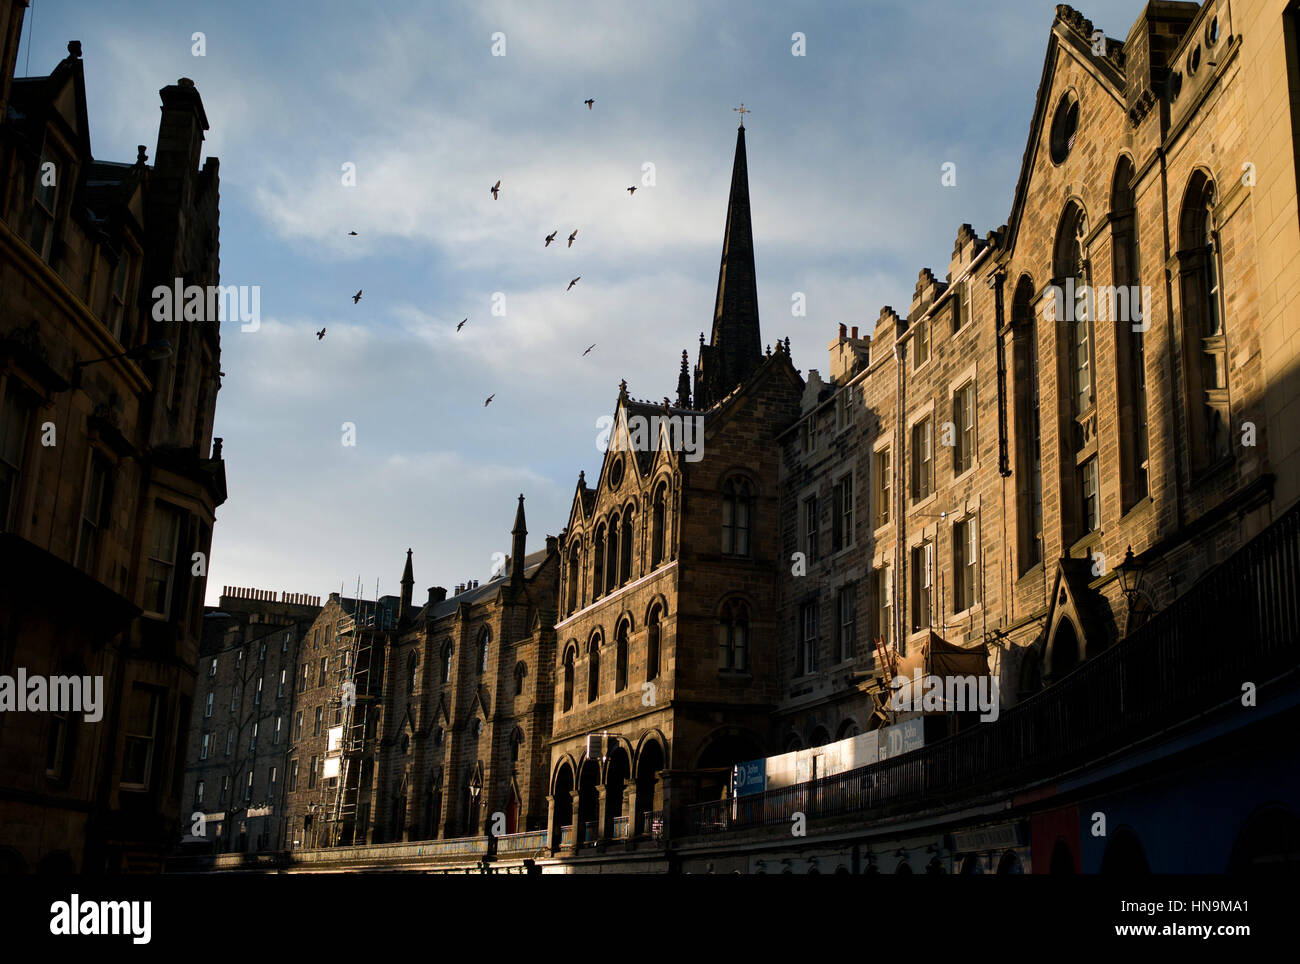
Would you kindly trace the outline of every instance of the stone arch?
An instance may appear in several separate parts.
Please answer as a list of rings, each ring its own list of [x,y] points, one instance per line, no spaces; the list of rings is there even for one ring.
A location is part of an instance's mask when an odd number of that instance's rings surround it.
[[[1144,849],[1138,836],[1132,828],[1122,825],[1111,832],[1101,862],[1100,873],[1121,876],[1136,876],[1149,875],[1151,871]]]
[[[1081,664],[1086,657],[1082,635],[1072,617],[1066,616],[1059,621],[1048,643],[1046,663],[1049,669],[1053,681],[1057,681]]]

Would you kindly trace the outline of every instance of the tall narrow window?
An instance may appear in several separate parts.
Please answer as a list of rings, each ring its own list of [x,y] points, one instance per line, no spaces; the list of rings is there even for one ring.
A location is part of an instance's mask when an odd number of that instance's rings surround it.
[[[1014,402],[1016,449],[1015,472],[1017,476],[1017,574],[1022,576],[1041,561],[1042,501],[1042,476],[1037,329],[1033,306],[1034,286],[1029,276],[1022,276],[1016,286],[1012,301]]]
[[[911,564],[912,603],[911,622],[912,631],[915,632],[930,628],[931,623],[931,593],[933,577],[933,543],[925,542],[912,549],[910,554]]]
[[[971,516],[953,526],[953,612],[961,613],[978,603],[980,558],[979,529],[977,516]]]
[[[928,416],[913,425],[911,432],[912,454],[912,503],[921,502],[930,496],[933,490],[933,419]]]
[[[620,545],[619,584],[623,586],[633,578],[633,548],[634,512],[630,507],[623,512]]]
[[[1060,408],[1060,463],[1062,502],[1068,509],[1061,514],[1062,542],[1068,546],[1091,531],[1086,522],[1084,464],[1098,455],[1098,441],[1093,359],[1094,343],[1094,299],[1091,287],[1087,248],[1088,222],[1082,207],[1076,202],[1069,202],[1058,226],[1055,254],[1056,284],[1064,291],[1058,307],[1063,313],[1054,326],[1058,336],[1058,375],[1069,388],[1069,404]]]
[[[1134,170],[1130,159],[1124,155],[1117,165],[1112,188],[1111,217],[1114,284],[1117,292],[1115,297],[1116,351],[1117,416],[1120,451],[1122,511],[1126,511],[1149,494],[1149,464],[1144,329],[1151,321],[1145,317],[1146,306],[1142,295],[1135,199],[1133,186]],[[1128,310],[1120,313],[1120,304]]]
[[[589,642],[588,671],[588,692],[587,699],[588,703],[594,702],[599,697],[600,681],[600,636],[596,633]]]
[[[52,252],[55,220],[58,200],[58,181],[63,172],[52,158],[42,151],[40,165],[35,182],[31,224],[30,243],[40,256],[42,260],[49,261]]]
[[[651,539],[651,568],[657,567],[665,557],[667,483],[661,483],[654,491]]]
[[[595,539],[593,557],[593,582],[592,599],[594,600],[604,595],[605,575],[606,525],[602,522],[597,529]]]
[[[488,668],[489,646],[490,646],[491,634],[487,627],[484,627],[480,630],[478,642],[478,672],[482,674],[486,673]]]
[[[30,407],[14,378],[10,377],[6,386],[0,413],[0,531],[11,531],[17,518],[17,500],[19,477],[23,461]]]
[[[973,381],[965,384],[953,394],[953,418],[956,434],[953,452],[954,458],[954,475],[960,476],[973,467],[975,458],[976,435],[975,426],[975,386]]]
[[[1199,472],[1211,467],[1230,454],[1230,420],[1226,333],[1224,325],[1219,244],[1215,221],[1215,186],[1198,170],[1189,185],[1180,220],[1180,292],[1182,296],[1187,383],[1189,395],[1187,406],[1192,432],[1191,442],[1193,465]]]
[[[658,677],[660,665],[661,629],[661,610],[657,604],[650,613],[647,625],[647,659],[646,680],[653,680]]]
[[[181,527],[181,517],[179,512],[158,502],[155,507],[145,586],[145,610],[164,617],[169,616],[174,584],[177,551]]]
[[[890,450],[886,447],[875,452],[873,457],[875,481],[874,527],[879,528],[888,524],[891,516],[891,503],[892,483]]]
[[[837,590],[837,628],[839,660],[846,661],[854,658],[856,654],[856,603],[857,587],[855,583],[850,583]]]
[[[887,564],[873,570],[871,588],[873,602],[872,611],[872,633],[874,641],[878,641],[887,646],[892,642],[892,589],[892,570]]]
[[[1093,456],[1084,463],[1080,470],[1082,495],[1081,504],[1081,522],[1085,533],[1096,531],[1100,526],[1100,506],[1099,483],[1097,457]]]
[[[749,485],[744,479],[731,479],[726,482],[723,488],[722,513],[722,550],[724,554],[745,556],[749,554],[752,497]]]
[[[565,652],[563,664],[563,708],[566,712],[571,709],[573,704],[575,677],[575,659],[576,651],[571,645]]]
[[[569,555],[567,576],[566,609],[566,614],[571,614],[578,608],[580,559],[581,559],[579,547],[575,545]]]
[[[853,517],[854,510],[853,493],[853,479],[851,474],[846,474],[833,485],[832,551],[837,552],[854,544]]]
[[[83,501],[81,526],[78,549],[77,567],[90,574],[95,575],[101,533],[109,520],[109,473],[107,460],[97,452],[92,454]]]
[[[749,623],[748,608],[743,601],[733,599],[724,603],[719,615],[718,632],[719,656],[719,666],[720,670],[743,671],[748,669],[748,631]]]
[[[127,314],[128,293],[131,262],[128,252],[124,249],[119,258],[113,274],[111,293],[107,322],[113,337],[121,343],[125,343],[124,324]]]
[[[805,675],[815,672],[817,667],[818,631],[818,602],[815,598],[802,604],[800,608],[800,632],[797,650],[796,675]]]
[[[928,321],[922,320],[916,323],[916,330],[912,337],[913,355],[913,368],[918,369],[928,362],[930,354],[930,334]]]
[[[819,557],[819,499],[816,495],[806,498],[803,502],[803,521],[804,549],[809,563],[816,562]]]
[[[611,592],[619,586],[619,542],[621,527],[619,514],[615,513],[611,519],[607,536],[605,569],[606,573],[606,593]]]
[[[159,696],[156,691],[136,684],[133,688],[129,698],[124,725],[125,734],[121,780],[122,789],[147,790],[152,786],[159,711]]]
[[[627,621],[623,621],[617,630],[616,641],[615,692],[620,692],[627,688],[627,680],[629,649],[629,638],[630,626]]]
[[[452,646],[450,642],[444,644],[441,653],[441,682],[444,684],[449,683],[452,669]]]

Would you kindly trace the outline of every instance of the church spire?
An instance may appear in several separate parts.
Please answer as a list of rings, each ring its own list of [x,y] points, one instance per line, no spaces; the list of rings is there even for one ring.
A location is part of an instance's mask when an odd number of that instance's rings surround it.
[[[744,128],[742,123],[738,130],[710,344],[701,359],[705,377],[706,399],[695,398],[696,408],[705,408],[724,397],[749,376],[763,360],[760,334]]]
[[[522,492],[518,499],[518,506],[514,526],[512,530],[512,549],[510,571],[510,582],[517,586],[522,584],[524,575],[525,563],[525,542],[527,534],[524,505],[524,497]]]

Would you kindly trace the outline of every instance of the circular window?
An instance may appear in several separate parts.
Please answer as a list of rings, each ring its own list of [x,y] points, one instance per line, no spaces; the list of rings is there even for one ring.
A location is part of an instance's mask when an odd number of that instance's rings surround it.
[[[1062,98],[1055,112],[1050,134],[1050,150],[1052,161],[1059,165],[1068,157],[1075,143],[1079,120],[1079,105],[1077,99],[1071,94],[1066,94]]]
[[[1189,75],[1194,75],[1199,67],[1201,60],[1201,48],[1199,44],[1194,47],[1188,58],[1187,65],[1187,70]]]
[[[1216,15],[1211,21],[1206,30],[1206,40],[1208,46],[1212,46],[1217,43],[1220,35],[1219,21]]]
[[[614,461],[610,469],[610,484],[611,488],[619,488],[623,477],[623,460],[620,458]]]
[[[1169,99],[1171,103],[1175,102],[1178,98],[1181,92],[1182,86],[1182,73],[1175,71],[1170,74],[1168,82],[1169,90]]]

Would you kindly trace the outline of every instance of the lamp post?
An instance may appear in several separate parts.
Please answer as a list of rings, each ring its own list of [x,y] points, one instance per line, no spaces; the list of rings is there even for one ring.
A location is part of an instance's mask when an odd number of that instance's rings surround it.
[[[1130,545],[1127,549],[1124,559],[1116,567],[1121,589],[1126,598],[1127,604],[1125,627],[1125,636],[1128,635],[1138,595],[1142,592],[1140,586],[1145,566],[1137,560]]]

